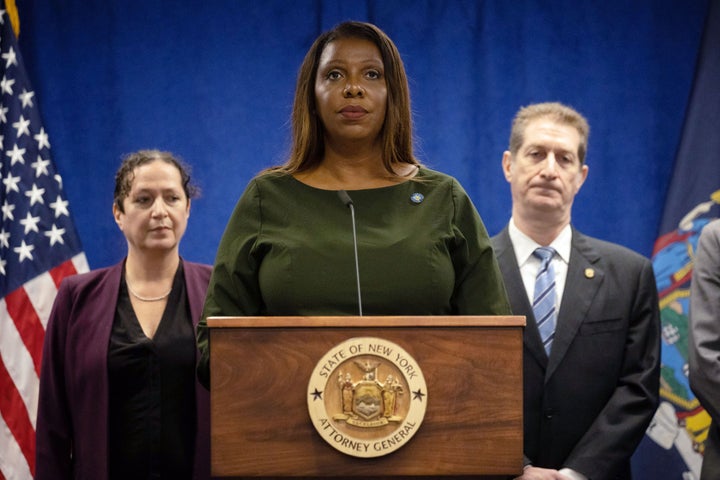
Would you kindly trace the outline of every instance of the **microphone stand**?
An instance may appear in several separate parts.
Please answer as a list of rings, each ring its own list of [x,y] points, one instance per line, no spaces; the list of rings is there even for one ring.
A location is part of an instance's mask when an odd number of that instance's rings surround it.
[[[358,251],[356,231],[356,226],[354,206],[352,200],[345,190],[340,190],[337,192],[341,201],[350,209],[352,222],[353,240],[355,264],[355,268],[357,288],[359,316],[363,316],[362,309],[362,302],[361,295],[360,278],[358,256]]]

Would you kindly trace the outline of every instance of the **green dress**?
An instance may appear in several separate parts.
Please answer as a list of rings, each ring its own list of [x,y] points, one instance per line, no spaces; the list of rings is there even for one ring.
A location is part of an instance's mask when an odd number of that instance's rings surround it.
[[[202,356],[199,371],[202,380],[207,378],[208,348],[206,318],[210,316],[330,316],[359,314],[351,211],[340,199],[336,191],[318,189],[307,185],[286,174],[271,173],[258,176],[251,181],[235,208],[220,243],[198,332],[198,341]],[[453,177],[422,167],[414,179],[392,186],[347,192],[352,199],[355,211],[363,315],[510,315],[510,309],[501,275],[485,228],[467,193]]]

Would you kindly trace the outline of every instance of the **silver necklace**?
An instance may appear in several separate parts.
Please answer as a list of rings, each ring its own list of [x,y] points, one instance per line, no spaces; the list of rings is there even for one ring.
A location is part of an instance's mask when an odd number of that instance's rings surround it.
[[[157,297],[145,297],[141,296],[134,291],[126,281],[127,288],[133,296],[139,300],[146,302],[154,302],[162,300],[169,296],[172,290],[172,286],[165,294]]]

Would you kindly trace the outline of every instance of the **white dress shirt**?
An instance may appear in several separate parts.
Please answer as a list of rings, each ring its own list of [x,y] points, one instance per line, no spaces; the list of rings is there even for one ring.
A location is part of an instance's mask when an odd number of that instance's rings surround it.
[[[520,231],[516,226],[512,217],[507,228],[513,246],[523,282],[529,301],[533,302],[535,282],[542,261],[532,253],[538,248],[542,246]],[[559,312],[568,270],[571,249],[572,231],[569,223],[548,246],[553,248],[556,253],[551,261],[555,274],[556,306],[556,312]],[[568,468],[563,468],[558,471],[570,480],[588,480],[585,476],[580,473]]]
[[[508,229],[510,238],[515,252],[517,261],[529,301],[532,305],[536,277],[542,261],[532,254],[539,247],[543,246],[533,240],[518,229],[511,218]],[[567,274],[571,248],[572,232],[571,226],[567,225],[553,241],[549,246],[555,250],[556,254],[551,261],[555,274],[556,306],[556,312],[559,312]]]

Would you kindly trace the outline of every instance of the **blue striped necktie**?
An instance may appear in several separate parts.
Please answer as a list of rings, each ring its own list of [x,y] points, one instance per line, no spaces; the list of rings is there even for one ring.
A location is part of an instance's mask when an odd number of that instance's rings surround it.
[[[546,353],[550,355],[551,348],[554,336],[556,324],[556,307],[555,275],[551,261],[555,253],[554,249],[550,247],[539,247],[532,253],[541,260],[541,264],[537,274],[534,291],[533,307],[533,311],[535,318]]]

